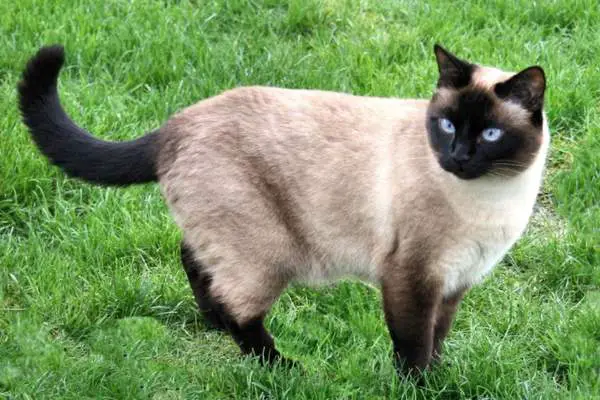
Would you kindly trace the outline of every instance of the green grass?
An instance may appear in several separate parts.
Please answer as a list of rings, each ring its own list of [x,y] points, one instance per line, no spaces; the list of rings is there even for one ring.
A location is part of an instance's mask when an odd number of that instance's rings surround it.
[[[600,34],[600,10],[596,0],[511,1],[507,0],[461,2],[401,0],[295,0],[131,1],[46,1],[0,1],[0,215],[0,397],[15,398],[307,398],[444,398],[600,398]],[[547,110],[553,134],[553,149],[539,211],[525,236],[485,283],[468,293],[446,345],[445,363],[428,373],[424,389],[396,379],[391,360],[391,346],[380,309],[378,291],[355,281],[320,289],[295,288],[287,291],[266,320],[283,352],[302,361],[305,370],[268,370],[240,356],[230,338],[204,329],[178,259],[179,234],[154,186],[106,190],[66,178],[46,162],[32,146],[16,110],[15,86],[26,59],[41,45],[59,41],[67,47],[67,66],[59,81],[63,102],[74,119],[101,137],[115,139],[136,137],[162,123],[173,111],[237,85],[257,84],[334,90],[379,96],[429,97],[437,75],[431,46],[437,41],[468,59],[513,70],[540,63],[548,74]]]

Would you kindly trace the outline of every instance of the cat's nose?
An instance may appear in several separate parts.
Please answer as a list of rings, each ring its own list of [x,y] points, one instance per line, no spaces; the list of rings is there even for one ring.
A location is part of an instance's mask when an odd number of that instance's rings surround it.
[[[463,163],[470,160],[471,157],[467,154],[466,153],[464,154],[455,154],[457,155],[452,154],[452,156],[453,160],[459,163]]]
[[[454,160],[460,163],[468,161],[471,157],[468,147],[462,144],[458,143],[451,152],[450,155],[453,159]]]

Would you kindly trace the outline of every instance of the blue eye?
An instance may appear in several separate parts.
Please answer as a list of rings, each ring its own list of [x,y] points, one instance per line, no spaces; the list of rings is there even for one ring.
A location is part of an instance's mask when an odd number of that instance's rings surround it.
[[[488,128],[484,130],[483,130],[481,134],[482,139],[488,142],[494,142],[498,140],[502,137],[504,132],[501,129],[497,128]]]
[[[445,118],[440,118],[438,121],[439,126],[442,131],[448,134],[454,134],[456,130],[452,122],[449,120]]]

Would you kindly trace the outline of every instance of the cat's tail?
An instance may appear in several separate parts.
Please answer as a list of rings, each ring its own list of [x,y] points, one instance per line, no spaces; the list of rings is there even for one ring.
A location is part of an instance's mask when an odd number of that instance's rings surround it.
[[[75,124],[67,115],[61,106],[57,90],[57,79],[64,60],[64,50],[61,45],[43,47],[28,62],[18,86],[19,105],[23,120],[38,148],[51,162],[64,170],[67,174],[96,184],[121,186],[156,181],[156,159],[158,151],[158,132],[153,132],[135,140],[123,142],[109,142],[97,139]]]

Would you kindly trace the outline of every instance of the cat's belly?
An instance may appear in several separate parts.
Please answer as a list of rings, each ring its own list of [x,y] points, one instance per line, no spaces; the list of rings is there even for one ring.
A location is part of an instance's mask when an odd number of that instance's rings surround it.
[[[516,227],[499,227],[476,230],[469,229],[468,234],[463,232],[448,236],[446,243],[437,244],[444,248],[439,257],[429,267],[441,273],[441,277],[443,281],[443,296],[449,296],[462,289],[466,289],[479,282],[487,275],[509,250],[521,234],[525,225]],[[321,257],[309,256],[302,265],[298,265],[294,274],[295,280],[308,284],[324,284],[333,282],[343,278],[353,277],[373,283],[379,284],[381,279],[381,257],[373,257],[372,253],[356,245],[352,246],[332,246],[329,252],[323,252]]]
[[[329,283],[345,278],[355,278],[373,283],[379,283],[381,267],[383,261],[393,243],[394,235],[382,231],[378,233],[378,239],[366,241],[360,236],[348,236],[331,238],[312,244],[313,248],[301,256],[301,263],[295,267],[294,280],[311,285]]]
[[[362,255],[358,257],[350,257],[312,258],[304,265],[300,268],[300,272],[296,276],[296,280],[311,285],[320,285],[334,282],[346,278],[356,278],[373,283],[379,283],[379,277],[377,265],[366,257]]]

